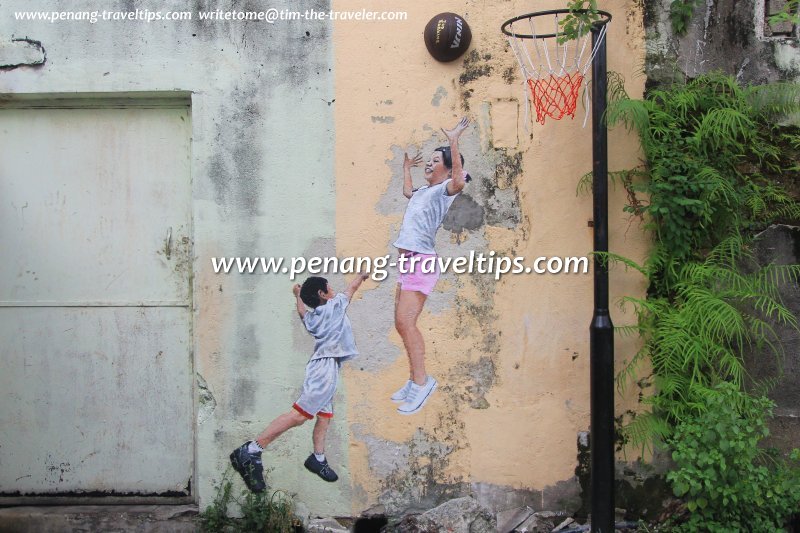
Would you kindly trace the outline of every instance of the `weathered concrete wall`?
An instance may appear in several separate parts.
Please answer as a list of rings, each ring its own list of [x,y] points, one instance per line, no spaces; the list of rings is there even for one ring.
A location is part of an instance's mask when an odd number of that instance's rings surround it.
[[[100,5],[87,1],[4,1],[0,18],[0,41],[24,37],[37,42],[46,53],[44,64],[18,67],[0,72],[0,93],[94,93],[192,91],[192,180],[194,224],[194,340],[199,402],[196,459],[196,491],[202,504],[209,501],[227,466],[229,450],[262,429],[267,420],[288,409],[302,381],[303,367],[309,352],[292,312],[291,284],[281,276],[212,274],[211,256],[301,255],[315,249],[314,242],[334,234],[333,109],[329,103],[334,98],[331,27],[326,21],[298,21],[271,25],[255,22],[198,21],[196,13],[201,10],[260,10],[261,2],[201,1],[190,2],[114,1]],[[350,500],[347,480],[336,490],[308,482],[300,457],[310,447],[308,431],[297,431],[277,444],[269,460],[275,485],[300,494],[319,513],[347,512]],[[26,22],[13,20],[13,10],[75,11],[114,10],[194,11],[194,20],[161,22]],[[348,445],[344,425],[336,427],[330,441],[334,456]],[[272,2],[269,7],[297,9],[295,2]],[[326,9],[326,2],[313,2],[316,9]],[[347,479],[346,464],[340,473]]]
[[[429,507],[449,498],[471,493],[496,512],[525,504],[535,508],[577,508],[576,434],[589,426],[588,329],[592,312],[592,275],[524,275],[503,277],[446,275],[430,298],[419,322],[426,340],[428,369],[442,384],[422,413],[408,418],[398,417],[387,397],[407,378],[408,362],[392,323],[394,283],[370,284],[351,311],[364,357],[344,373],[348,391],[362,399],[349,402],[354,513],[377,505],[392,514],[409,507]],[[478,2],[460,2],[447,8],[464,15],[473,32],[472,48],[464,59],[445,65],[431,60],[422,44],[421,29],[435,11],[423,3],[406,4],[412,24],[389,25],[367,35],[353,35],[340,23],[334,30],[336,88],[337,253],[341,255],[380,255],[390,252],[406,203],[401,193],[403,152],[427,154],[445,141],[439,128],[452,126],[464,113],[474,120],[460,142],[468,171],[475,178],[452,208],[436,243],[441,255],[464,256],[471,250],[523,256],[585,256],[592,250],[591,196],[576,196],[577,179],[591,168],[591,128],[581,129],[582,108],[575,120],[550,121],[544,126],[524,123],[524,88],[513,55],[499,29],[504,20],[533,10],[528,3],[510,2],[487,9]],[[644,80],[635,74],[645,58],[642,13],[636,2],[614,1],[603,6],[615,16],[608,33],[609,68],[624,75],[630,95],[641,96]],[[647,239],[623,213],[624,191],[615,190],[609,206],[611,249],[641,260]],[[612,131],[609,139],[611,170],[637,165],[637,140],[621,131]],[[612,298],[643,292],[642,280],[619,270],[611,274]],[[632,341],[618,339],[616,356],[620,362],[633,354]],[[544,2],[535,9],[561,8],[560,2]],[[634,320],[614,310],[617,324]],[[618,402],[619,411],[633,407],[631,399]],[[354,7],[354,2],[339,1],[337,8]]]
[[[764,5],[765,0],[709,0],[697,6],[686,34],[679,37],[674,34],[669,18],[669,7],[672,0],[661,0],[654,2],[645,2],[648,53],[646,71],[651,82],[666,81],[676,76],[695,77],[708,72],[719,71],[735,76],[740,82],[760,84],[780,80],[800,80],[800,46],[796,37],[773,37],[765,26]]]
[[[421,0],[402,4],[380,1],[370,9],[409,12],[406,22],[286,21],[267,26],[257,22],[69,23],[48,24],[0,19],[0,39],[7,42],[24,35],[32,41],[8,63],[29,62],[0,72],[0,93],[76,93],[186,90],[192,92],[194,251],[194,337],[197,378],[197,493],[201,506],[208,503],[227,466],[227,453],[295,401],[312,344],[294,315],[290,280],[283,276],[213,274],[211,256],[379,256],[390,252],[406,204],[400,192],[402,152],[421,150],[425,156],[444,141],[438,130],[465,114],[474,119],[461,144],[473,181],[454,205],[437,242],[441,255],[466,256],[470,250],[522,256],[585,256],[592,250],[591,197],[575,195],[579,177],[591,169],[591,129],[580,129],[580,118],[541,125],[524,123],[524,86],[499,26],[507,18],[530,11],[529,3],[516,1],[490,6],[467,0],[446,7],[465,16],[473,31],[472,49],[465,58],[449,64],[435,63],[427,54],[421,36],[423,25],[440,10]],[[394,281],[367,282],[349,311],[362,356],[346,366],[327,452],[342,478],[332,486],[310,477],[300,464],[310,449],[310,426],[282,436],[264,455],[271,485],[296,494],[302,510],[317,515],[353,515],[378,506],[392,513],[470,493],[497,512],[524,504],[537,508],[577,508],[576,434],[589,428],[589,327],[592,311],[592,275],[459,276],[448,274],[441,279],[420,320],[427,347],[429,368],[442,384],[430,403],[416,416],[400,417],[388,397],[407,377],[407,361],[393,323]],[[615,16],[609,30],[609,69],[623,74],[630,96],[641,96],[645,80],[637,74],[645,56],[641,6],[634,0],[612,0],[602,6]],[[610,249],[638,260],[645,255],[647,237],[624,215],[625,191],[614,190],[610,204]],[[610,170],[638,164],[637,140],[623,131],[610,132]],[[4,4],[4,10],[92,10],[89,2],[15,0]],[[612,298],[644,292],[643,279],[619,269],[611,273]],[[260,2],[197,1],[188,9],[264,9]],[[103,8],[167,10],[163,3],[116,0]],[[616,353],[619,363],[633,355],[636,340],[618,339]],[[329,9],[326,1],[300,6],[280,1],[268,7]],[[340,0],[332,8],[361,10],[362,3]],[[635,407],[635,396],[618,400],[618,412]],[[613,320],[619,325],[635,320],[613,309]],[[563,3],[548,0],[535,9],[562,7]],[[335,286],[342,287],[342,276],[330,276]]]

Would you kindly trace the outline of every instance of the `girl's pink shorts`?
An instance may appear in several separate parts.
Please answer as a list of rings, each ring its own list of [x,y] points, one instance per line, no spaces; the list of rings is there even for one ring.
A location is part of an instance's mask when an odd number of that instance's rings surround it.
[[[440,271],[436,254],[424,254],[412,252],[407,252],[400,254],[407,258],[404,263],[398,262],[399,282],[401,290],[414,291],[421,292],[427,296],[431,293],[440,276]]]

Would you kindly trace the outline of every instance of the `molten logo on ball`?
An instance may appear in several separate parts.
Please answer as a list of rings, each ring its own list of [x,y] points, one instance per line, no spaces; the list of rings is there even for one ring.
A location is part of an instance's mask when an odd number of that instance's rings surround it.
[[[457,59],[468,49],[471,42],[471,31],[466,21],[461,16],[447,12],[435,16],[427,24],[424,31],[424,40],[427,48],[432,57],[441,62],[448,62]]]

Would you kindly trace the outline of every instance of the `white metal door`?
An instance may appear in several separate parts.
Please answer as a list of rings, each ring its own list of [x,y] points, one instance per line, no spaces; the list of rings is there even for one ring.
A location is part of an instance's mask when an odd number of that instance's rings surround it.
[[[194,450],[191,321],[191,240],[190,119],[188,106],[135,105],[97,108],[76,102],[75,106],[0,108],[0,302],[0,495],[45,495],[96,494],[189,496]]]

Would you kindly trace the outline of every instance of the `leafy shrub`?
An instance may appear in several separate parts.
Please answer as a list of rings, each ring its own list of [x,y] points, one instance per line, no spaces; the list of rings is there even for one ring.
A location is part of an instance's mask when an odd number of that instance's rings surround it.
[[[704,412],[678,424],[669,442],[678,469],[666,474],[676,496],[684,498],[690,513],[688,520],[677,527],[677,531],[698,532],[772,532],[781,530],[789,516],[800,507],[800,468],[788,466],[783,460],[770,456],[757,447],[759,441],[769,434],[764,416],[771,416],[774,403],[766,397],[753,398],[730,384],[722,383],[715,387],[717,394],[709,397],[709,404]]]

